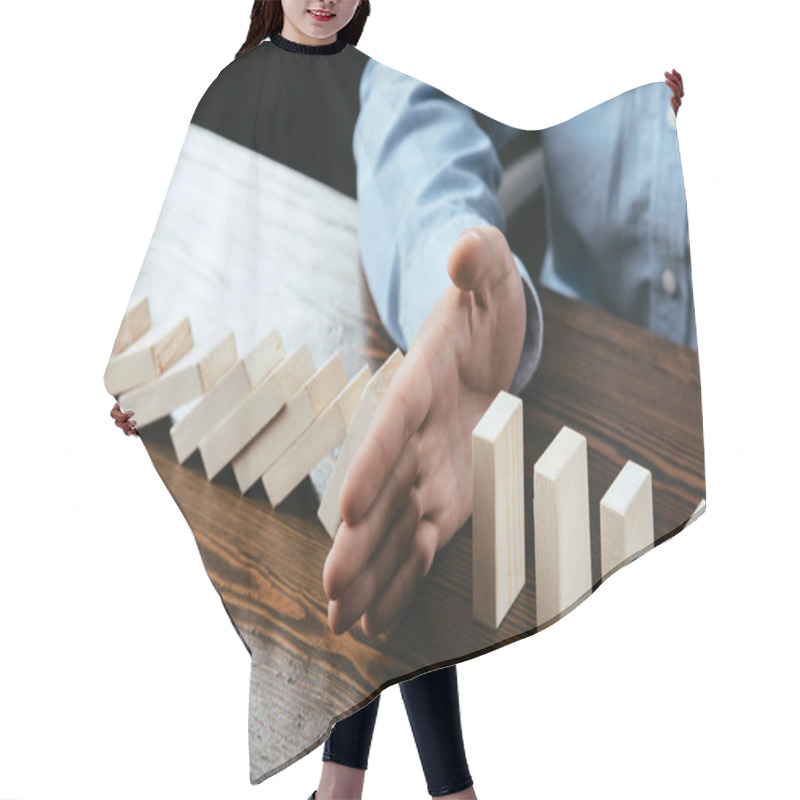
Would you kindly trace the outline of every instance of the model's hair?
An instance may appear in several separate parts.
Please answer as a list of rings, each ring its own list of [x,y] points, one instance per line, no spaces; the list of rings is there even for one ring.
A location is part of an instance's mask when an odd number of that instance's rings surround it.
[[[251,13],[251,21],[246,40],[237,53],[236,58],[262,42],[266,38],[282,31],[284,18],[281,0],[255,0]],[[369,0],[361,0],[352,19],[337,33],[337,39],[344,39],[351,45],[357,44],[370,11],[370,5]]]

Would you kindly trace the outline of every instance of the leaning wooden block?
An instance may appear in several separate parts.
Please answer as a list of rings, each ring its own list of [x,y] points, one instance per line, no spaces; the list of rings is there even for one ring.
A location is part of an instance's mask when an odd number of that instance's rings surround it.
[[[293,444],[262,476],[263,485],[272,505],[277,506],[345,436],[354,416],[357,404],[370,378],[369,368],[365,365],[315,421]]]
[[[251,349],[243,359],[246,372],[251,385],[255,387],[270,373],[285,356],[284,346],[279,332],[276,327],[268,333],[258,344]]]
[[[135,421],[139,427],[143,427],[170,414],[175,409],[203,395],[203,374],[209,375],[209,364],[213,364],[214,371],[229,367],[235,362],[235,343],[232,352],[230,343],[231,335],[212,347],[208,353],[198,361],[189,353],[167,370],[157,379],[120,395],[119,402],[122,411],[133,410]]]
[[[130,346],[150,329],[151,321],[148,298],[144,295],[131,299],[128,308],[125,313],[112,349],[112,355],[118,355]]]
[[[601,542],[601,575],[604,577],[627,559],[654,544],[652,480],[650,471],[632,461],[628,461],[600,501]]]
[[[207,393],[218,381],[237,361],[237,351],[234,333],[231,331],[216,344],[197,364],[203,394]]]
[[[198,447],[201,440],[212,432],[231,411],[249,395],[255,385],[251,383],[251,375],[264,377],[281,362],[284,357],[283,343],[276,328],[241,360],[223,375],[188,413],[170,429],[170,435],[178,462],[183,463]],[[248,372],[247,366],[249,362],[252,366]]]
[[[119,355],[112,355],[108,363],[104,378],[106,388],[109,393],[117,395],[155,379],[191,350],[193,342],[189,316],[176,323],[172,321],[153,328],[131,347]]]
[[[137,427],[143,427],[170,414],[172,410],[202,395],[202,388],[196,363],[184,364],[180,363],[169,370],[156,380],[119,395],[119,405],[123,411],[133,411]]]
[[[472,526],[472,577],[473,617],[494,630],[499,627],[525,583],[525,548],[523,404],[521,399],[501,390],[472,432],[473,509]]]
[[[402,352],[397,348],[369,381],[359,402],[355,415],[337,459],[318,511],[318,516],[329,535],[333,538],[341,522],[339,507],[339,499],[346,472],[360,446],[366,437],[371,423],[380,402],[404,358]]]
[[[340,355],[336,353],[292,396],[281,411],[248,444],[232,461],[233,470],[240,490],[245,493],[315,420],[347,384],[347,375]]]
[[[208,479],[213,479],[281,409],[287,400],[314,372],[314,364],[308,345],[304,343],[270,373],[240,402],[230,412],[215,428],[200,441],[199,448]]]
[[[545,623],[569,607],[591,588],[591,558],[588,484],[587,443],[584,436],[564,426],[534,466],[534,516],[537,624]]]

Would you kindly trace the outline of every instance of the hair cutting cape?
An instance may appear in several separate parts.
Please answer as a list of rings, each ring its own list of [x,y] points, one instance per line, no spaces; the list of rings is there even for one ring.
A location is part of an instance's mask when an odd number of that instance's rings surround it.
[[[398,681],[491,651],[543,629],[576,607],[621,567],[678,532],[706,507],[701,406],[685,200],[670,89],[661,81],[639,87],[543,131],[521,131],[488,117],[425,83],[379,64],[351,45],[290,49],[273,36],[224,67],[197,106],[105,373],[105,387],[134,418],[148,453],[196,537],[206,570],[252,660],[249,723],[251,781],[262,781],[322,744],[334,724]],[[389,628],[367,636],[358,615],[344,632],[332,632],[322,568],[342,526],[339,492],[401,381],[406,392],[466,391],[421,370],[419,331],[453,287],[446,264],[461,231],[494,224],[506,236],[526,301],[525,343],[493,339],[490,360],[515,347],[516,372],[472,415],[457,419],[462,446],[429,468],[421,527],[446,527],[448,505],[472,510],[426,563],[401,526],[387,526],[375,540],[349,531],[356,594],[376,609],[385,592],[399,592],[403,606]],[[461,362],[459,380],[486,366],[486,349]],[[436,495],[436,471],[462,481]],[[433,415],[420,426],[432,438],[444,422]],[[382,420],[407,436],[405,417]]]

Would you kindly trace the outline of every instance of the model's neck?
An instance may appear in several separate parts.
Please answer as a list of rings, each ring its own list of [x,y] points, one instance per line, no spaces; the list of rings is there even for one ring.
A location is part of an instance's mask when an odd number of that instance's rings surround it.
[[[286,38],[280,33],[276,32],[270,38],[273,44],[283,49],[291,52],[318,55],[325,55],[337,53],[344,49],[347,45],[346,39],[340,38],[328,44],[316,45],[303,44]]]

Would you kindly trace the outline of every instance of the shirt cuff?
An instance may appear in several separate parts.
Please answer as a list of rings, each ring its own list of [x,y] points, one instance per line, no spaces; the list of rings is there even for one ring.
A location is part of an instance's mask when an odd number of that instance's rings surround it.
[[[543,318],[540,300],[526,267],[517,256],[513,254],[519,270],[523,283],[526,305],[526,330],[523,348],[517,368],[509,390],[511,394],[520,395],[530,381],[539,364],[541,356],[543,333]]]

